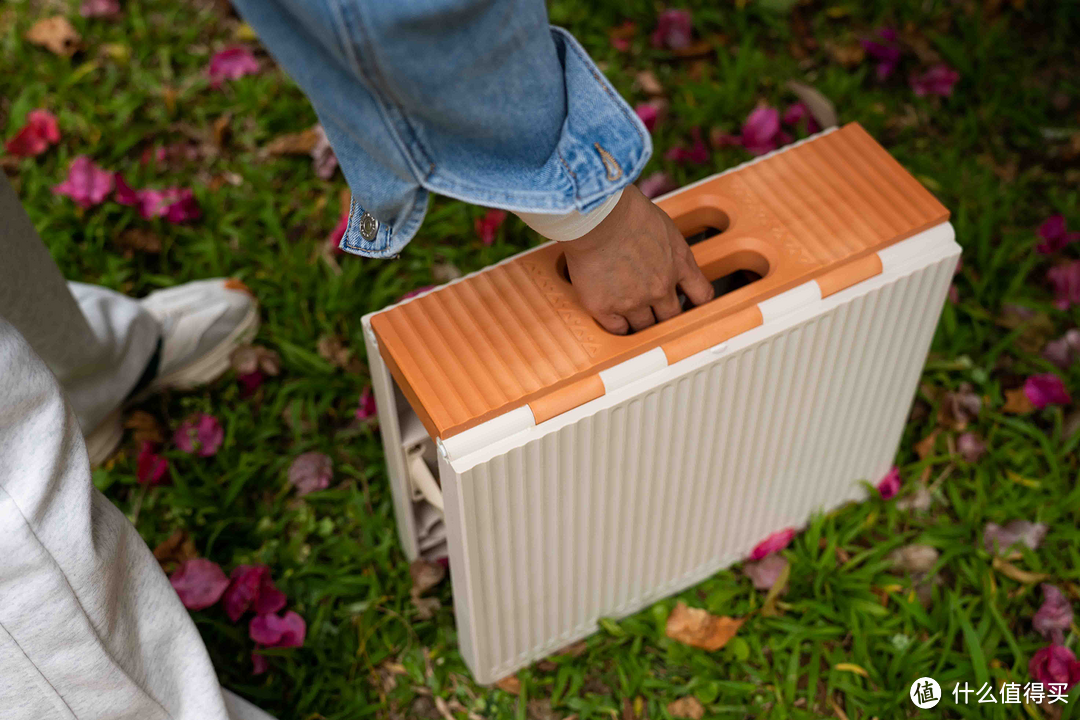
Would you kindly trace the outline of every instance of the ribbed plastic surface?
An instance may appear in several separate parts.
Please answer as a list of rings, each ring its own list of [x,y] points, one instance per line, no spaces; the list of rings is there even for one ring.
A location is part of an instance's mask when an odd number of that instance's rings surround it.
[[[624,388],[629,397],[547,434],[502,451],[457,473],[443,459],[441,469],[450,538],[455,607],[462,651],[479,682],[491,682],[595,630],[600,617],[625,615],[694,583],[741,558],[767,534],[786,527],[804,525],[811,514],[864,496],[859,480],[878,481],[890,467],[960,249],[955,251],[874,289],[836,294],[833,307],[776,333],[760,327],[762,339],[655,387]]]
[[[753,305],[811,280],[822,282],[827,294],[872,275],[878,267],[872,253],[945,221],[949,212],[857,124],[851,124],[709,179],[658,202],[685,233],[713,225],[723,232],[691,247],[697,262],[711,280],[743,268],[764,275],[760,280],[629,337],[608,334],[579,306],[573,287],[561,273],[559,244],[547,245],[372,316],[371,323],[391,372],[431,436],[446,439],[528,403],[541,418],[592,399],[597,391],[596,373],[657,348],[664,348],[672,362],[699,345],[753,326]]]

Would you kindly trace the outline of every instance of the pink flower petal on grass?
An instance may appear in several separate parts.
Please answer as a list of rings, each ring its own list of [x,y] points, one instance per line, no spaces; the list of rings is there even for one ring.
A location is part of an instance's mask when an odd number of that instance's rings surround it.
[[[1061,337],[1055,340],[1048,342],[1043,351],[1042,356],[1046,359],[1062,369],[1067,369],[1080,355],[1080,329],[1072,328]]]
[[[208,74],[213,88],[219,88],[225,80],[234,80],[259,71],[260,67],[259,63],[249,48],[237,45],[229,47],[215,54],[212,58],[208,67]]]
[[[1041,584],[1045,600],[1033,617],[1032,622],[1034,629],[1048,639],[1052,639],[1055,644],[1062,644],[1064,631],[1068,630],[1072,623],[1073,613],[1071,605],[1058,587],[1050,584]]]
[[[110,17],[119,13],[120,7],[118,0],[84,0],[80,7],[80,14],[84,17]]]
[[[971,432],[966,432],[957,437],[957,451],[966,462],[971,463],[975,463],[984,453],[986,448],[983,442],[978,436]]]
[[[901,486],[901,477],[898,467],[893,466],[889,471],[876,486],[883,500],[888,500],[894,497],[898,493]]]
[[[299,647],[303,645],[306,633],[306,626],[303,618],[293,611],[288,611],[283,617],[272,613],[256,616],[249,622],[249,635],[256,642],[267,647]]]
[[[695,127],[690,130],[691,138],[691,145],[687,147],[680,145],[670,148],[665,155],[666,159],[685,164],[692,164],[699,165],[708,161],[710,155],[708,147],[704,142],[700,128]]]
[[[805,122],[805,128],[807,133],[814,133],[821,129],[805,102],[801,102],[792,103],[785,111],[782,118],[784,124],[793,126],[797,126]]]
[[[350,215],[350,208],[349,204],[345,204],[339,217],[337,224],[331,232],[327,235],[326,242],[327,246],[337,253],[343,253],[344,251],[340,249],[340,244],[346,232]]]
[[[865,38],[860,41],[867,56],[878,62],[876,72],[878,79],[883,81],[891,75],[900,61],[901,51],[897,38],[897,34],[894,28],[886,27],[878,30],[874,38]]]
[[[170,577],[170,582],[176,591],[185,607],[191,610],[200,610],[209,607],[218,601],[230,583],[218,564],[204,558],[195,558],[184,561]]]
[[[136,479],[141,484],[151,486],[161,485],[168,481],[168,460],[156,453],[156,447],[152,442],[143,441],[136,463]]]
[[[960,79],[959,73],[943,64],[939,64],[932,67],[921,75],[912,77],[909,83],[917,96],[935,95],[944,97],[951,96],[954,84]]]
[[[654,47],[662,47],[670,49],[678,49],[687,47],[691,43],[693,30],[691,13],[686,10],[673,9],[664,11],[659,14],[657,27],[651,37],[651,42]]]
[[[355,416],[357,420],[364,421],[376,416],[377,412],[374,395],[370,386],[368,386],[361,393]]]
[[[16,157],[31,157],[36,156],[46,151],[50,145],[56,144],[61,139],[57,120],[53,114],[47,110],[41,109],[35,109],[28,113],[26,124],[10,139],[5,144],[6,152]]]
[[[265,673],[268,669],[268,659],[263,655],[254,650],[251,655],[252,663],[252,675],[259,675]]]
[[[742,128],[741,140],[744,146],[749,152],[755,155],[760,155],[777,149],[780,133],[780,116],[777,109],[769,107],[759,107],[749,114]]]
[[[288,471],[288,480],[297,490],[297,494],[301,496],[329,487],[333,472],[333,463],[330,457],[322,453],[316,452],[308,452],[297,456],[291,464]]]
[[[269,567],[263,565],[241,565],[233,570],[228,588],[225,592],[223,601],[227,615],[234,623],[251,608],[258,614],[263,614],[276,612],[285,606],[287,599],[286,595],[275,587],[271,579]]]
[[[84,209],[100,204],[113,189],[114,179],[113,173],[108,172],[96,165],[86,155],[80,155],[73,160],[69,168],[68,177],[60,184],[52,188],[55,194],[68,196]]]
[[[1036,652],[1029,662],[1029,674],[1034,681],[1045,683],[1064,684],[1067,692],[1075,683],[1080,682],[1080,665],[1072,651],[1062,645],[1052,644]]]
[[[1046,535],[1048,529],[1046,525],[1041,523],[1033,523],[1021,520],[1014,520],[1003,527],[991,522],[985,525],[983,537],[984,545],[987,551],[999,555],[1004,555],[1013,547],[1018,544],[1022,544],[1033,550],[1037,549]]]
[[[788,560],[780,555],[773,553],[758,561],[745,563],[743,567],[743,573],[751,579],[755,588],[759,590],[770,590],[775,584],[788,566]]]
[[[1074,304],[1080,304],[1080,261],[1073,262],[1052,267],[1047,272],[1047,279],[1053,287],[1055,295],[1055,305],[1062,310],[1066,310]]]
[[[178,427],[174,435],[174,442],[182,451],[205,457],[214,455],[219,449],[224,437],[224,431],[218,420],[213,416],[206,414],[200,414],[194,418],[187,420]]]
[[[750,555],[750,560],[755,561],[759,560],[771,554],[779,551],[787,547],[795,536],[796,532],[795,528],[787,528],[773,533],[753,548]]]
[[[661,172],[657,172],[639,181],[638,187],[642,194],[651,199],[661,196],[677,188],[677,184],[665,173]]]
[[[496,238],[499,230],[508,215],[505,211],[494,209],[488,209],[483,217],[477,218],[474,222],[474,228],[482,243],[486,246],[492,245]]]
[[[1041,409],[1051,405],[1068,405],[1072,400],[1063,382],[1058,376],[1051,373],[1030,376],[1026,381],[1023,389],[1028,400],[1037,408]]]
[[[648,131],[652,132],[663,115],[664,106],[656,102],[639,103],[635,108],[636,113]]]
[[[1060,251],[1069,244],[1080,238],[1080,232],[1068,232],[1064,216],[1059,213],[1050,217],[1040,225],[1037,232],[1042,241],[1035,248],[1041,254],[1050,254]]]

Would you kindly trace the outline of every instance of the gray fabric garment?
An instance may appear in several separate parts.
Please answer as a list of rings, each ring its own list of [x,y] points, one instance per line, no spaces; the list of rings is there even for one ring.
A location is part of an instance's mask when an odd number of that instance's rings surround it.
[[[85,433],[89,433],[112,411],[118,407],[139,379],[153,353],[160,335],[159,323],[133,299],[102,287],[66,282],[36,232],[4,174],[0,171],[0,314],[20,332],[59,380]]]
[[[149,549],[126,518],[92,484],[80,423],[118,407],[141,373],[157,339],[157,325],[147,325],[135,301],[88,286],[75,286],[72,296],[0,172],[0,716],[5,720],[273,720],[266,713],[221,689],[198,631]],[[25,338],[9,319],[14,316],[33,338]],[[78,418],[72,401],[77,396],[82,408]],[[65,379],[63,389],[53,372]]]

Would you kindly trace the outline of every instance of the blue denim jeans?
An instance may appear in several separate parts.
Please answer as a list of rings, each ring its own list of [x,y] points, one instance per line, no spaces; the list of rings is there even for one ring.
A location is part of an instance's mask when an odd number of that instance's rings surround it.
[[[509,211],[558,214],[589,211],[636,178],[651,154],[650,136],[633,110],[625,103],[569,32],[550,26],[541,0],[232,0],[272,54],[311,99],[353,192],[351,215],[341,248],[368,257],[394,257],[417,232],[426,211],[428,191]]]

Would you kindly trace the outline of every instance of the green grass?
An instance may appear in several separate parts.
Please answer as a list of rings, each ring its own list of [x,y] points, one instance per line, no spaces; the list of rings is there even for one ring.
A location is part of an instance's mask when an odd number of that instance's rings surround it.
[[[671,113],[654,135],[656,153],[647,173],[663,168],[682,184],[748,159],[737,147],[715,152],[707,167],[678,167],[662,158],[694,126],[735,130],[758,101],[783,106],[795,99],[783,88],[789,78],[811,83],[834,101],[842,122],[858,120],[949,206],[964,253],[958,304],[946,306],[923,381],[950,390],[967,381],[990,400],[974,427],[991,449],[975,467],[949,455],[943,438],[932,455],[919,461],[912,446],[933,428],[937,408],[923,398],[907,427],[899,456],[907,495],[926,468],[939,482],[932,511],[920,515],[876,499],[814,519],[788,550],[792,577],[778,617],[753,616],[729,645],[712,654],[665,639],[664,622],[677,598],[719,614],[743,616],[760,608],[765,597],[735,568],[625,620],[605,623],[579,656],[563,655],[520,672],[520,696],[473,684],[458,652],[448,582],[439,588],[442,610],[422,621],[409,601],[410,574],[398,544],[378,432],[351,422],[366,376],[338,371],[315,352],[319,337],[336,333],[363,354],[359,317],[431,282],[439,262],[471,272],[538,242],[513,218],[492,247],[481,246],[471,226],[483,209],[437,198],[419,235],[395,262],[342,258],[338,273],[319,258],[319,246],[337,219],[342,178],[319,181],[305,158],[262,159],[257,150],[278,134],[304,129],[316,120],[300,91],[268,60],[263,73],[210,90],[203,72],[211,54],[233,38],[239,22],[211,4],[129,0],[116,20],[86,20],[62,3],[19,3],[0,12],[0,130],[9,138],[35,106],[57,113],[64,137],[58,148],[10,169],[23,201],[66,276],[138,295],[179,282],[217,275],[241,276],[261,299],[263,323],[258,342],[281,352],[284,370],[252,399],[242,399],[231,375],[204,391],[156,398],[142,406],[171,428],[195,410],[217,414],[227,429],[224,448],[213,458],[197,459],[169,450],[175,483],[139,496],[132,441],[94,480],[127,513],[152,547],[179,527],[193,533],[199,552],[229,569],[240,562],[265,562],[310,628],[303,649],[274,651],[268,674],[251,677],[246,627],[231,625],[219,608],[193,614],[225,684],[283,718],[439,717],[432,695],[486,718],[664,718],[670,701],[692,693],[705,705],[707,718],[920,717],[906,697],[912,679],[929,674],[941,683],[1026,680],[1028,659],[1045,643],[1030,627],[1042,593],[996,572],[980,543],[984,523],[1023,518],[1051,526],[1043,546],[1015,563],[1065,586],[1080,586],[1079,435],[1061,408],[1019,417],[1002,415],[1003,394],[1019,377],[1053,368],[994,321],[1004,302],[1020,303],[1047,315],[1057,336],[1077,323],[1077,310],[1057,311],[1043,279],[1048,262],[1033,252],[1037,224],[1056,211],[1080,228],[1080,171],[1065,142],[1044,139],[1045,128],[1077,132],[1080,125],[1080,7],[1074,2],[1007,2],[990,11],[973,2],[803,3],[786,12],[753,3],[693,3],[696,32],[716,45],[715,60],[697,64],[673,58],[647,45],[658,6],[636,0],[598,5],[560,0],[550,6],[552,19],[576,33],[627,99],[641,101],[632,78],[651,69],[667,89]],[[109,204],[84,212],[51,192],[73,156],[85,153],[139,185],[194,187],[205,216],[190,227],[143,222],[129,209]],[[952,98],[919,99],[907,88],[906,74],[920,66],[913,54],[886,84],[876,81],[870,61],[848,68],[831,59],[826,43],[849,45],[883,23],[906,27],[962,74]],[[165,170],[137,162],[144,147],[203,133],[228,113],[229,139],[215,156]],[[941,552],[933,598],[926,608],[913,597],[911,580],[892,569],[886,555],[908,542],[932,545]],[[60,9],[84,36],[85,50],[69,61],[21,40],[30,22]],[[296,501],[284,476],[293,456],[319,449],[336,460],[333,488]],[[130,227],[151,227],[164,241],[161,254],[122,255],[115,239]],[[950,697],[925,717],[1016,718],[1019,706],[953,705]],[[639,25],[632,53],[612,50],[607,31],[628,18]],[[1074,394],[1080,393],[1080,367],[1062,374]],[[106,42],[127,48],[123,61],[102,52]],[[1080,717],[1076,690],[1063,717]],[[386,684],[390,663],[405,669]]]

